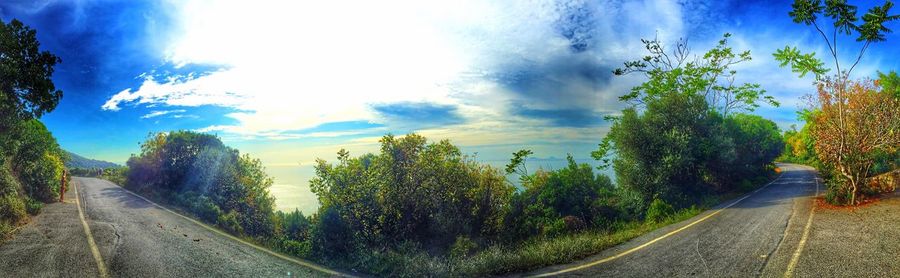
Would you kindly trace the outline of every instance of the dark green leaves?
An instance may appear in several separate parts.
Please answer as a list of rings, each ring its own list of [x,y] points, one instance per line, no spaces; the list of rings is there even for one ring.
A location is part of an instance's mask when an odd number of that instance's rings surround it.
[[[881,6],[876,6],[870,9],[862,18],[864,23],[858,27],[859,36],[858,36],[857,41],[875,42],[880,42],[885,40],[884,34],[893,32],[884,25],[887,23],[899,19],[900,19],[900,15],[889,15],[889,11],[893,6],[893,2],[887,1]]]
[[[507,174],[511,174],[516,172],[523,164],[528,156],[532,155],[533,153],[531,150],[523,149],[514,153],[509,164],[507,164],[505,170]],[[528,173],[523,173],[526,174]]]
[[[40,117],[45,113],[52,111],[56,106],[62,96],[62,92],[56,89],[51,79],[55,65],[61,61],[58,57],[46,51],[41,52],[39,49],[40,43],[36,40],[36,31],[13,19],[8,25],[0,21],[0,72],[0,131],[4,131],[17,121]]]
[[[856,15],[857,11],[857,7],[852,5],[847,4],[846,0],[826,0],[825,15],[835,20],[833,24],[837,31],[850,36],[852,30],[858,29],[855,23],[858,19]]]
[[[822,5],[820,0],[795,0],[792,6],[793,10],[789,14],[795,23],[802,23],[808,25],[812,24],[816,21],[818,13],[821,13],[824,8]]]

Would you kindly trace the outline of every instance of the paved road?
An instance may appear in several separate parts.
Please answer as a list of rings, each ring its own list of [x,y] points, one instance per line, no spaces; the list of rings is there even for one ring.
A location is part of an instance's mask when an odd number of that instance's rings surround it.
[[[300,277],[321,276],[325,274],[257,249],[212,231],[133,195],[105,180],[75,177],[72,181],[77,187],[83,212],[102,262],[111,277]],[[96,277],[101,275],[101,270],[91,251],[91,246],[78,214],[78,208],[74,201],[75,196],[71,190],[67,195],[67,202],[49,205],[11,240],[0,245],[0,277]]]
[[[686,221],[655,231],[581,261],[565,265],[554,266],[527,274],[532,275],[555,273],[559,276],[616,277],[783,277],[797,250],[811,212],[812,196],[817,192],[816,172],[808,166],[782,164],[783,175],[769,185],[730,207],[720,210],[711,210]],[[639,249],[615,259],[575,270],[573,269],[635,249]],[[692,223],[696,224],[641,248],[639,246]],[[725,202],[719,209],[733,202]]]

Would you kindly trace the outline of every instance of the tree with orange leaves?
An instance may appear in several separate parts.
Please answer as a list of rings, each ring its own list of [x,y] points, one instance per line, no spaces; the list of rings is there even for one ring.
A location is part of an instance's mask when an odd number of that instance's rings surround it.
[[[818,84],[818,93],[812,104],[818,111],[811,119],[815,123],[812,132],[816,139],[815,148],[820,160],[833,166],[838,179],[830,184],[832,202],[838,203],[857,204],[860,191],[866,185],[878,153],[896,153],[900,147],[900,99],[885,91],[877,83],[870,80],[839,82],[827,79]],[[841,85],[844,88],[834,88]]]

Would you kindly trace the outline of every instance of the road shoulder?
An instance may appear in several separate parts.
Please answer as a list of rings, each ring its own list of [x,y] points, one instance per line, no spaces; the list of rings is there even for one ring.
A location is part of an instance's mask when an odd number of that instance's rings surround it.
[[[40,214],[32,218],[31,222],[22,227],[8,240],[0,245],[0,277],[95,277],[99,275],[89,248],[78,214],[78,208],[75,203],[76,194],[72,191],[66,192],[65,203],[54,203],[45,205]]]

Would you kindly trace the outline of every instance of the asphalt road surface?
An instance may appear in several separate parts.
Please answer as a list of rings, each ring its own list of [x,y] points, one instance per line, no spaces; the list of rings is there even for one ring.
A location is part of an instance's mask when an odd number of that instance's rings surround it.
[[[782,163],[783,174],[770,184],[745,198],[726,202],[691,219],[652,232],[621,245],[604,251],[597,255],[570,264],[554,266],[529,273],[524,276],[541,275],[597,277],[783,277],[794,274],[796,267],[810,261],[794,259],[807,250],[804,233],[808,234],[808,222],[812,206],[812,197],[820,190],[815,171],[809,167]]]
[[[214,231],[144,200],[105,180],[74,177],[72,182],[77,188],[83,215],[92,236],[88,236],[80,218],[73,190],[67,191],[66,202],[47,205],[41,213],[19,231],[14,238],[0,245],[0,277],[249,277],[305,277],[334,275],[315,270],[289,259],[285,259]],[[98,255],[92,254],[92,249],[97,250]]]

